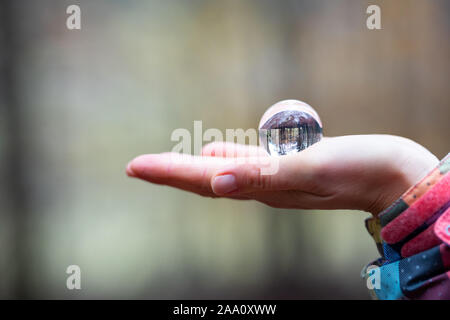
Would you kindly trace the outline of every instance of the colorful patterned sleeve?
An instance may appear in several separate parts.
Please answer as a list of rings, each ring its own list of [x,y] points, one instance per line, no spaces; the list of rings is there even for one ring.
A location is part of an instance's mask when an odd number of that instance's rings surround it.
[[[381,257],[364,268],[362,274],[365,279],[372,296],[377,299],[450,299],[450,153],[422,180],[403,194],[401,198],[377,216],[366,220],[366,227],[376,242]]]

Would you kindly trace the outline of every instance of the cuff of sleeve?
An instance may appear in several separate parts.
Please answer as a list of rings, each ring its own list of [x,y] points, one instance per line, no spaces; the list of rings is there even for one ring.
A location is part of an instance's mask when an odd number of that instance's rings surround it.
[[[405,192],[402,196],[389,207],[375,217],[368,218],[365,222],[366,228],[374,240],[381,255],[385,257],[385,251],[383,248],[383,241],[391,244],[397,243],[406,238],[423,226],[421,222],[428,220],[429,225],[436,222],[433,227],[427,233],[436,239],[437,237],[444,242],[450,245],[450,236],[447,229],[450,218],[450,214],[445,205],[450,201],[450,191],[448,187],[450,180],[450,153],[440,161],[439,165],[435,168],[424,178]],[[396,219],[394,224],[387,226]]]

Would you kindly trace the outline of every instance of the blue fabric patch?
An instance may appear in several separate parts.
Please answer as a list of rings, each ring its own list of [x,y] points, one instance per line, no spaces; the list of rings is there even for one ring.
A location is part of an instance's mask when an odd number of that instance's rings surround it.
[[[384,242],[383,241],[383,246],[384,256],[387,261],[387,263],[389,263],[400,260],[401,258],[399,251],[398,251],[393,247]]]
[[[445,272],[442,262],[440,251],[440,247],[437,246],[428,250],[410,257],[402,259],[399,263],[400,279],[400,285],[402,290],[405,294],[407,296],[414,291],[423,285],[425,281],[441,273]]]
[[[395,300],[403,298],[402,292],[400,288],[399,265],[399,261],[384,265],[380,269],[380,289],[376,289],[374,290],[378,298],[382,300]]]

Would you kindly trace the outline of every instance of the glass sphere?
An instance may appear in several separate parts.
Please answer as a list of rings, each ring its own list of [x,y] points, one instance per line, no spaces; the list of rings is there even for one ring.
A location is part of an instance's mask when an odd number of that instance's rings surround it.
[[[287,155],[296,153],[302,151],[322,139],[322,123],[316,111],[310,106],[303,102],[296,100],[286,100],[277,103],[267,110],[261,119],[259,127],[259,133],[260,143],[270,155]]]

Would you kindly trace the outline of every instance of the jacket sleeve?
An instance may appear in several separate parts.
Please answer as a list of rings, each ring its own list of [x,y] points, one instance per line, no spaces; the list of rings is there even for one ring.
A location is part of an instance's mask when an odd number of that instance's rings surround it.
[[[364,268],[362,274],[368,284],[369,290],[373,297],[379,299],[450,299],[450,153],[441,161],[439,165],[417,184],[413,186],[388,208],[377,216],[366,220],[366,227],[376,242],[381,257]]]

